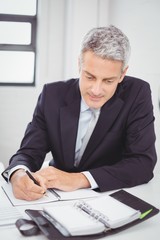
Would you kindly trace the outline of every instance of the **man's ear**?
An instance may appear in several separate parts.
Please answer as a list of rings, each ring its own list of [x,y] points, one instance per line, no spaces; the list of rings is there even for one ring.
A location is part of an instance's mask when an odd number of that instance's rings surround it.
[[[120,78],[119,83],[122,82],[124,78],[129,67],[128,65],[123,71]]]

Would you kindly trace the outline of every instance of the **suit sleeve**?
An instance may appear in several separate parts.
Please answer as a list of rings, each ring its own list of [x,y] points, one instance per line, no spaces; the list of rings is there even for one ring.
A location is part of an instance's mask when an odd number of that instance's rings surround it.
[[[49,146],[49,142],[47,132],[47,127],[46,127],[44,114],[43,107],[45,99],[45,86],[39,98],[34,112],[32,121],[29,123],[26,129],[24,137],[22,140],[20,148],[11,158],[9,167],[4,171],[7,171],[14,167],[18,165],[23,165],[30,169],[31,171],[35,171],[39,169],[42,165],[45,158],[46,154],[50,149]]]

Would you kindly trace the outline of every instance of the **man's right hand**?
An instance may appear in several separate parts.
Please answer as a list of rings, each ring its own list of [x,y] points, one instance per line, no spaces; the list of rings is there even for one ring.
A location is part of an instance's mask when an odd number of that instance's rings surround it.
[[[34,183],[29,177],[23,169],[19,169],[12,173],[10,180],[12,187],[13,193],[16,198],[25,200],[29,201],[39,199],[43,196],[46,191],[46,189],[45,182],[46,182],[45,178],[40,175],[35,173],[31,173],[35,179],[36,179],[39,184],[39,186]]]

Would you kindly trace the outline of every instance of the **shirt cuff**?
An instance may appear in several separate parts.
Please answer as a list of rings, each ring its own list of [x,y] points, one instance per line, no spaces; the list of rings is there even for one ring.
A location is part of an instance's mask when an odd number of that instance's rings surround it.
[[[9,183],[11,175],[14,171],[15,171],[19,169],[29,170],[26,166],[22,165],[17,165],[19,166],[14,167],[11,169],[7,171],[6,171],[3,173],[4,175],[8,180]]]
[[[95,189],[100,187],[98,185],[89,171],[83,171],[82,173],[85,175],[89,182],[91,186],[90,190],[91,189]]]

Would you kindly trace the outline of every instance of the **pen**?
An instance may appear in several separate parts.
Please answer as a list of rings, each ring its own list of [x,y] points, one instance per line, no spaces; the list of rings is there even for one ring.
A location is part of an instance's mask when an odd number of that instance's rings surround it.
[[[50,188],[48,190],[56,196],[59,201],[61,198],[61,197],[54,189]]]
[[[33,181],[36,185],[40,186],[39,182],[38,182],[28,170],[26,170],[26,174],[28,175],[31,180],[33,180]],[[47,195],[44,191],[44,195],[47,196]]]
[[[38,182],[28,170],[26,170],[26,174],[30,177],[29,178],[33,180],[33,181],[36,185],[40,186],[40,184]],[[60,195],[55,191],[53,190],[55,189],[50,188],[49,191],[54,194],[57,198],[59,201],[61,199]]]
[[[27,176],[28,175],[31,180],[33,180],[33,181],[36,185],[40,186],[40,184],[38,182],[27,169],[26,171]]]

